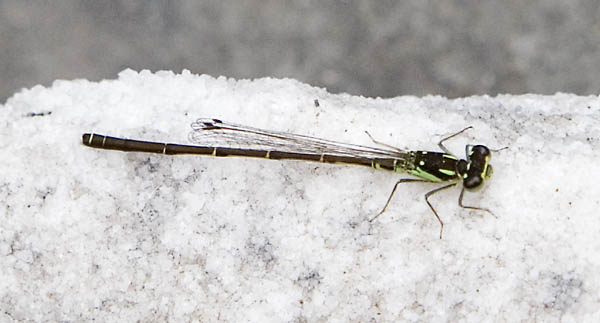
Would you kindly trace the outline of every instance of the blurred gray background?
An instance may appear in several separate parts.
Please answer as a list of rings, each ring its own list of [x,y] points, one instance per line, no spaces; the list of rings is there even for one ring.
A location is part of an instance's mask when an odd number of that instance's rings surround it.
[[[495,1],[491,0],[409,1],[336,1],[230,0],[210,1],[123,0],[119,1],[75,0],[41,1],[0,0],[0,103],[22,87],[31,87],[37,84],[50,85],[53,80],[83,78],[91,80],[112,79],[124,68],[180,71],[187,68],[193,72],[238,78],[287,77],[325,88],[334,93],[343,92],[368,96],[392,97],[409,94],[416,95],[437,94],[452,97],[480,94],[573,92],[579,94],[597,94],[600,86],[600,0],[571,0]]]

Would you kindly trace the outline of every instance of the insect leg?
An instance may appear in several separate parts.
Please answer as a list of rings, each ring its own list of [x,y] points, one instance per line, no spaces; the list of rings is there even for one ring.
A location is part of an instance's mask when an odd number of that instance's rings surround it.
[[[403,183],[412,182],[430,182],[428,181],[420,179],[403,178],[405,179],[400,179],[394,186],[393,190],[389,196],[387,201],[385,205],[381,211],[379,213],[369,220],[369,222],[371,222],[381,215],[381,214],[385,212],[399,184]]]
[[[461,191],[458,202],[459,206],[463,208],[477,210],[488,212],[488,213],[497,218],[497,216],[490,210],[486,208],[471,206],[464,205],[462,202],[463,196],[465,191],[464,187]]]
[[[403,150],[393,146],[376,140],[372,137],[368,131],[365,131],[365,132],[374,143],[380,145],[387,147],[396,151],[403,152],[404,152]]]
[[[443,145],[443,142],[456,136],[460,134],[469,129],[474,128],[471,126],[469,126],[456,133],[442,139],[438,144],[439,147],[446,153],[452,155],[448,149]]]
[[[436,193],[445,189],[447,189],[456,185],[458,183],[452,183],[441,187],[439,187],[425,194],[425,199],[427,203],[440,223],[440,239],[442,239],[442,233],[444,224],[437,212],[428,199],[430,196]]]

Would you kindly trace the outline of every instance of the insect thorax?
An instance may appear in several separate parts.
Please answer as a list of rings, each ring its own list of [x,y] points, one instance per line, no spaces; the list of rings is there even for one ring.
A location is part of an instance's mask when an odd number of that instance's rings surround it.
[[[455,156],[439,152],[417,151],[412,154],[407,162],[406,172],[410,174],[433,182],[442,182],[457,179],[459,176],[457,166],[467,162],[463,160],[459,161]]]

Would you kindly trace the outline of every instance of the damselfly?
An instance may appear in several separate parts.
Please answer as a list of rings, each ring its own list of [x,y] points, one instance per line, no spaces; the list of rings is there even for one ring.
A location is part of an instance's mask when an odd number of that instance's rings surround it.
[[[428,199],[435,193],[453,187],[462,181],[462,189],[459,196],[458,205],[463,208],[485,211],[493,215],[491,211],[485,208],[465,205],[462,202],[465,190],[474,191],[482,187],[484,182],[492,176],[492,167],[489,163],[492,150],[482,145],[467,145],[465,149],[466,159],[458,159],[442,144],[447,140],[460,134],[473,127],[468,127],[441,140],[438,145],[443,152],[419,151],[405,151],[375,140],[367,133],[374,143],[386,147],[386,149],[343,143],[296,134],[266,130],[226,122],[216,119],[201,118],[191,124],[192,129],[188,140],[198,145],[185,145],[135,140],[112,137],[91,133],[83,134],[83,144],[94,148],[166,154],[191,154],[210,155],[218,157],[232,156],[255,157],[274,159],[291,159],[330,163],[343,163],[367,166],[372,168],[410,174],[418,178],[404,178],[397,181],[382,210],[368,221],[372,221],[386,211],[399,184],[410,182],[424,182],[445,184],[426,193],[425,200],[439,222],[441,239],[444,223]]]

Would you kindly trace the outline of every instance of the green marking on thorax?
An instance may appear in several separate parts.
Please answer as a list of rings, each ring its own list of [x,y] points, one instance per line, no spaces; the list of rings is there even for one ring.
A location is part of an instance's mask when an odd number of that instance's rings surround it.
[[[422,170],[418,167],[416,169],[408,171],[409,174],[425,179],[429,181],[436,182],[441,182],[443,181],[439,178],[427,172]]]
[[[456,172],[452,170],[444,169],[439,169],[439,172],[450,176],[455,176],[456,174]]]

